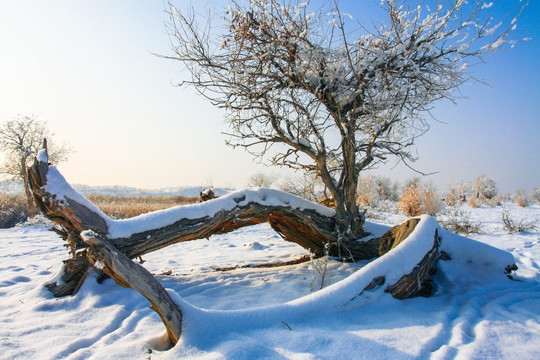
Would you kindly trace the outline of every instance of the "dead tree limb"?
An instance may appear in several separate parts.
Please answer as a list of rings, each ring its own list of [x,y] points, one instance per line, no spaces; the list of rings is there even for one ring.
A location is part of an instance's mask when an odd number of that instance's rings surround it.
[[[322,215],[314,211],[307,209],[302,210],[285,207],[281,205],[267,205],[252,201],[246,201],[245,195],[233,199],[238,205],[231,209],[221,210],[211,216],[198,217],[193,219],[183,218],[169,225],[133,234],[129,237],[111,239],[115,245],[129,257],[133,258],[162,248],[178,242],[207,238],[215,234],[227,233],[243,227],[269,222],[273,229],[281,235],[285,240],[294,242],[319,256],[324,255],[324,244],[334,242],[332,230],[334,225],[333,218]],[[212,201],[196,204],[202,206]]]
[[[36,158],[33,165],[28,170],[28,180],[38,210],[55,224],[52,230],[58,233],[66,242],[65,246],[70,249],[71,257],[63,261],[60,282],[53,281],[46,284],[47,288],[57,297],[75,294],[85,280],[87,271],[91,266],[87,259],[85,250],[87,246],[81,238],[80,233],[91,228],[98,233],[105,235],[108,231],[105,220],[94,211],[80,204],[75,199],[65,198],[65,202],[61,202],[46,188],[49,171],[49,167],[46,144],[44,139],[43,149]]]
[[[180,309],[156,278],[142,266],[134,262],[117,249],[108,241],[96,235],[90,235],[85,237],[85,241],[90,247],[88,254],[88,258],[94,266],[101,269],[121,286],[131,288],[145,297],[152,304],[151,308],[158,313],[166,328],[172,347],[176,344],[180,338],[182,330],[182,313]]]
[[[410,273],[404,275],[395,283],[386,288],[385,291],[390,293],[394,298],[403,299],[419,296],[429,297],[431,295],[432,287],[430,278],[434,271],[434,267],[440,255],[439,250],[440,240],[437,229],[435,231],[434,238],[432,247],[424,256],[416,266],[412,269]]]

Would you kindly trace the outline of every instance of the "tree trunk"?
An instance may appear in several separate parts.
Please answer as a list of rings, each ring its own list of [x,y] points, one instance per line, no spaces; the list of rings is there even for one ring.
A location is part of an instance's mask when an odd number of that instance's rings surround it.
[[[34,204],[32,193],[30,189],[28,178],[26,175],[27,174],[26,159],[24,156],[21,156],[21,174],[20,174],[23,179],[23,183],[26,197],[27,201],[27,205],[29,210],[29,214],[30,218],[34,218],[36,214],[36,210]]]
[[[341,176],[336,202],[336,231],[338,239],[338,247],[342,248],[340,255],[346,257],[350,257],[354,260],[374,257],[372,254],[357,254],[358,243],[356,240],[368,234],[362,229],[365,221],[364,214],[359,211],[357,204],[357,191],[358,177],[355,171],[355,153],[352,147],[344,145],[343,151],[348,153],[345,157],[343,173]]]

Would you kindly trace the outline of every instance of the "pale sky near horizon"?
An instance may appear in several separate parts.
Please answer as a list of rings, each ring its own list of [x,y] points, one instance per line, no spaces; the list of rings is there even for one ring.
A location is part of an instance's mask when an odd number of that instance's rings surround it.
[[[171,51],[163,23],[166,19],[163,2],[148,0],[85,1],[79,0],[20,0],[0,2],[0,122],[8,121],[19,114],[34,115],[48,123],[58,139],[67,140],[76,152],[58,167],[70,183],[93,185],[121,185],[150,188],[204,185],[244,187],[250,175],[258,172],[275,173],[282,177],[291,173],[275,168],[254,164],[251,156],[242,150],[226,147],[223,132],[227,129],[222,113],[196,94],[194,89],[172,86],[187,75],[181,63],[157,57],[151,53],[170,55]],[[539,0],[532,0],[518,22],[514,38],[531,37],[530,41],[520,43],[513,49],[486,56],[486,63],[474,68],[474,75],[491,85],[471,84],[461,89],[465,99],[458,99],[457,105],[443,103],[436,106],[435,113],[440,122],[431,121],[432,129],[417,142],[418,160],[415,165],[421,172],[438,172],[422,180],[434,182],[443,192],[450,182],[470,181],[482,174],[495,178],[501,193],[510,193],[521,187],[529,192],[540,185],[540,7]],[[402,182],[416,174],[401,165],[393,168],[393,161],[375,171]],[[341,1],[342,10],[356,16],[362,13],[362,1]],[[216,3],[217,10],[225,1],[194,1],[197,7]],[[503,2],[505,7],[510,1],[494,1],[493,12]],[[178,7],[186,6],[189,1],[172,1]]]

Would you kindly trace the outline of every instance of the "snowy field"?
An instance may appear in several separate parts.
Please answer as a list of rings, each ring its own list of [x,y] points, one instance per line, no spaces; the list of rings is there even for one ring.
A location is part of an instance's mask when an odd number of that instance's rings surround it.
[[[100,285],[92,277],[87,280],[76,296],[56,299],[43,286],[58,270],[67,253],[60,238],[45,227],[31,226],[0,230],[0,359],[316,359],[540,359],[540,232],[507,234],[501,222],[501,207],[490,208],[469,209],[472,218],[483,222],[483,234],[473,234],[471,238],[509,252],[514,256],[519,269],[512,280],[483,271],[483,251],[464,254],[449,261],[439,261],[433,297],[397,300],[388,295],[374,296],[352,306],[303,307],[303,312],[295,316],[280,309],[279,305],[310,295],[317,296],[322,281],[312,263],[265,269],[246,268],[223,272],[212,270],[219,267],[287,261],[306,254],[305,250],[295,244],[286,243],[266,225],[260,225],[219,236],[175,245],[145,256],[144,266],[154,274],[171,273],[157,277],[185,310],[184,329],[180,343],[170,351],[156,351],[165,328],[157,315],[142,296],[130,289],[121,288],[109,279]],[[355,272],[365,264],[343,264],[331,261],[328,265],[323,292]],[[507,204],[514,219],[540,220],[540,205],[524,209]],[[386,221],[387,225],[403,222],[404,218],[396,215]],[[444,241],[454,241],[450,233],[442,236]]]

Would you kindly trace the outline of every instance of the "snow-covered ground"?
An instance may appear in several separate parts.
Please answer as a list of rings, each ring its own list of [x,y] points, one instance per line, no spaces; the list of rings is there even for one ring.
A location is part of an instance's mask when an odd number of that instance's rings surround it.
[[[58,270],[67,253],[60,238],[43,227],[22,227],[0,231],[0,359],[331,359],[540,359],[540,232],[508,234],[501,226],[501,207],[469,209],[472,219],[483,222],[484,233],[470,236],[479,241],[510,252],[515,258],[519,269],[511,280],[483,272],[483,251],[473,248],[459,260],[439,261],[435,277],[436,289],[432,297],[397,300],[386,294],[351,306],[337,307],[303,307],[302,316],[294,316],[278,310],[280,305],[317,292],[322,282],[312,263],[265,269],[242,268],[224,273],[212,268],[285,261],[304,255],[306,251],[295,244],[286,243],[265,224],[208,239],[178,244],[144,256],[144,267],[156,274],[171,272],[157,277],[186,311],[183,334],[179,345],[168,351],[156,351],[165,328],[157,315],[142,296],[132,290],[119,287],[110,279],[99,285],[90,277],[76,296],[56,299],[43,286]],[[325,278],[325,289],[355,273],[365,264],[344,264],[330,261]],[[540,205],[524,209],[507,204],[514,219],[540,220]],[[446,234],[446,239],[457,242],[445,246],[459,247],[459,239]],[[244,311],[253,308],[267,309],[259,312],[267,320],[256,319],[258,311]],[[389,225],[403,220],[396,217],[384,222]],[[464,260],[465,256],[479,261]]]

